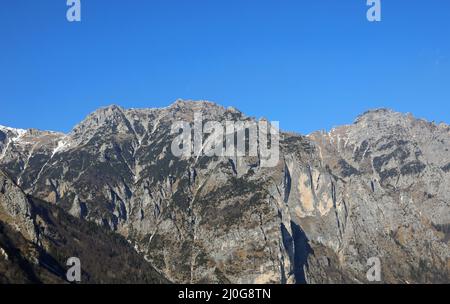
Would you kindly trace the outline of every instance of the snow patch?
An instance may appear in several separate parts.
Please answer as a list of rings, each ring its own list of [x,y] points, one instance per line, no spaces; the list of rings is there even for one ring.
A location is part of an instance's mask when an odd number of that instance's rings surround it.
[[[64,150],[69,144],[66,138],[61,138],[63,139],[59,140],[57,145],[53,151],[51,157],[52,158],[57,153]]]
[[[4,126],[0,125],[0,131],[1,131],[7,134],[6,142],[6,146],[3,147],[2,150],[0,157],[0,160],[4,158],[9,148],[11,143],[14,143],[20,140],[27,132],[27,130],[21,129],[17,129]]]
[[[19,134],[17,135],[22,135],[27,132],[27,131],[23,129],[19,129],[8,127],[1,125],[0,126],[0,130],[5,131],[9,131],[15,133]]]
[[[17,129],[4,126],[0,125],[0,130],[7,133],[8,135],[8,137],[10,137],[8,133],[13,133],[13,136],[11,136],[11,141],[14,142],[15,142],[21,139],[27,132],[27,130],[21,129]]]

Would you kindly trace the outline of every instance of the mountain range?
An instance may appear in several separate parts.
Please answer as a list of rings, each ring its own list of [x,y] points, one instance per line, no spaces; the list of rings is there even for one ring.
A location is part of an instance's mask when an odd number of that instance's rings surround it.
[[[170,130],[175,121],[194,122],[194,113],[201,113],[206,121],[259,121],[233,108],[226,108],[211,102],[178,100],[168,107],[151,109],[124,109],[115,105],[97,110],[67,133],[0,127],[0,283],[65,283],[66,259],[74,256],[80,258],[85,283],[367,283],[368,262],[372,257],[380,260],[382,283],[450,283],[450,128],[446,123],[437,124],[386,109],[371,110],[359,116],[354,123],[306,135],[280,131],[279,160],[275,167],[262,167],[260,156],[196,156],[176,157],[170,151],[175,135]]]

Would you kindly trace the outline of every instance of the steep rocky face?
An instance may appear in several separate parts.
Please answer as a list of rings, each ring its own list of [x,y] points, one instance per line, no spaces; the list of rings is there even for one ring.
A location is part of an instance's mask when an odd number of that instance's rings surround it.
[[[4,222],[11,223],[16,230],[21,231],[24,238],[32,242],[37,243],[38,239],[34,220],[32,214],[31,207],[25,195],[6,174],[0,171],[0,220]]]
[[[364,268],[364,260],[371,256],[381,258],[384,280],[392,282],[449,282],[449,271],[448,224],[450,220],[448,186],[450,181],[445,166],[450,160],[450,155],[448,151],[450,130],[448,126],[443,124],[438,126],[415,118],[386,110],[370,111],[359,117],[353,125],[337,128],[328,133],[317,132],[308,137],[315,145],[321,166],[309,169],[309,177],[305,178],[314,202],[318,204],[316,211],[308,212],[308,208],[303,208],[300,220],[310,240],[323,244],[337,252],[343,266],[355,273],[360,273]],[[329,212],[325,217],[319,205],[328,200]],[[322,189],[332,197],[320,194]],[[322,175],[321,168],[328,172]],[[316,280],[314,272],[311,276]]]
[[[166,279],[152,268],[142,257],[137,254],[127,241],[118,235],[109,234],[95,224],[72,217],[58,207],[39,200],[27,197],[17,185],[0,170],[0,227],[0,283],[66,283],[66,261],[72,256],[78,257],[82,262],[82,283],[168,283]]]
[[[449,282],[449,259],[448,234],[450,221],[449,194],[445,191],[450,184],[450,131],[447,125],[436,125],[387,110],[372,111],[360,116],[353,125],[336,128],[329,133],[317,132],[306,137],[282,132],[280,140],[280,160],[275,168],[261,167],[260,156],[248,157],[175,157],[170,150],[175,135],[170,130],[175,121],[193,122],[195,113],[201,112],[205,121],[254,120],[233,108],[226,109],[212,103],[179,101],[165,109],[124,109],[114,106],[98,110],[89,116],[68,134],[0,128],[0,166],[30,195],[54,203],[76,217],[97,223],[126,237],[144,258],[173,282],[287,283],[366,282],[367,260],[372,257],[380,257],[383,282]]]

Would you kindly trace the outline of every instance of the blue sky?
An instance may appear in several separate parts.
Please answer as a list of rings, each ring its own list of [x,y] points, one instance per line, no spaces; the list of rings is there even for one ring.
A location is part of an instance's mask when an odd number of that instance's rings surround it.
[[[450,122],[450,0],[382,0],[382,23],[369,23],[366,18],[366,0],[134,0],[82,0],[82,23],[66,22],[66,0],[1,0],[0,5],[0,124],[15,127],[68,131],[89,113],[99,107],[114,103],[126,107],[155,107],[166,106],[178,98],[211,100],[226,106],[232,105],[253,116],[279,120],[281,128],[304,133],[352,122],[357,115],[370,108],[387,107],[431,120]]]

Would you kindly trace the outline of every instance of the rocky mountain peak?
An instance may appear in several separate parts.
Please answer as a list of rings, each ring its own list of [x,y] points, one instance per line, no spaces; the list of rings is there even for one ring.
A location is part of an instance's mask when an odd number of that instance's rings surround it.
[[[218,120],[222,120],[226,114],[227,110],[222,106],[213,102],[208,101],[204,101],[184,100],[179,99],[167,108],[170,113],[171,119],[176,120],[182,120],[193,121],[194,113],[199,113],[203,115],[205,119]]]
[[[116,105],[111,105],[106,107],[101,108],[88,115],[84,120],[73,129],[73,132],[76,133],[88,128],[96,128],[101,127],[107,124],[115,124],[120,123],[120,121],[123,117],[123,109]]]
[[[448,129],[448,125],[444,123],[437,124],[434,122],[430,122],[424,119],[417,118],[410,113],[403,113],[397,112],[391,109],[383,108],[370,110],[357,117],[354,123],[357,127],[363,129],[369,127],[371,127],[373,131],[383,129],[387,132],[390,127],[394,132],[399,128],[414,130],[414,132],[420,132],[420,129],[435,130],[439,128],[442,129]]]
[[[405,114],[394,111],[390,109],[384,108],[376,109],[367,111],[361,115],[357,117],[354,123],[362,127],[365,125],[374,124],[383,124],[387,125],[402,124],[408,123],[411,119],[415,119],[409,114]]]
[[[223,106],[213,102],[204,100],[193,100],[177,99],[176,101],[169,106],[169,108],[179,108],[193,109],[191,110],[198,109],[223,109]]]

